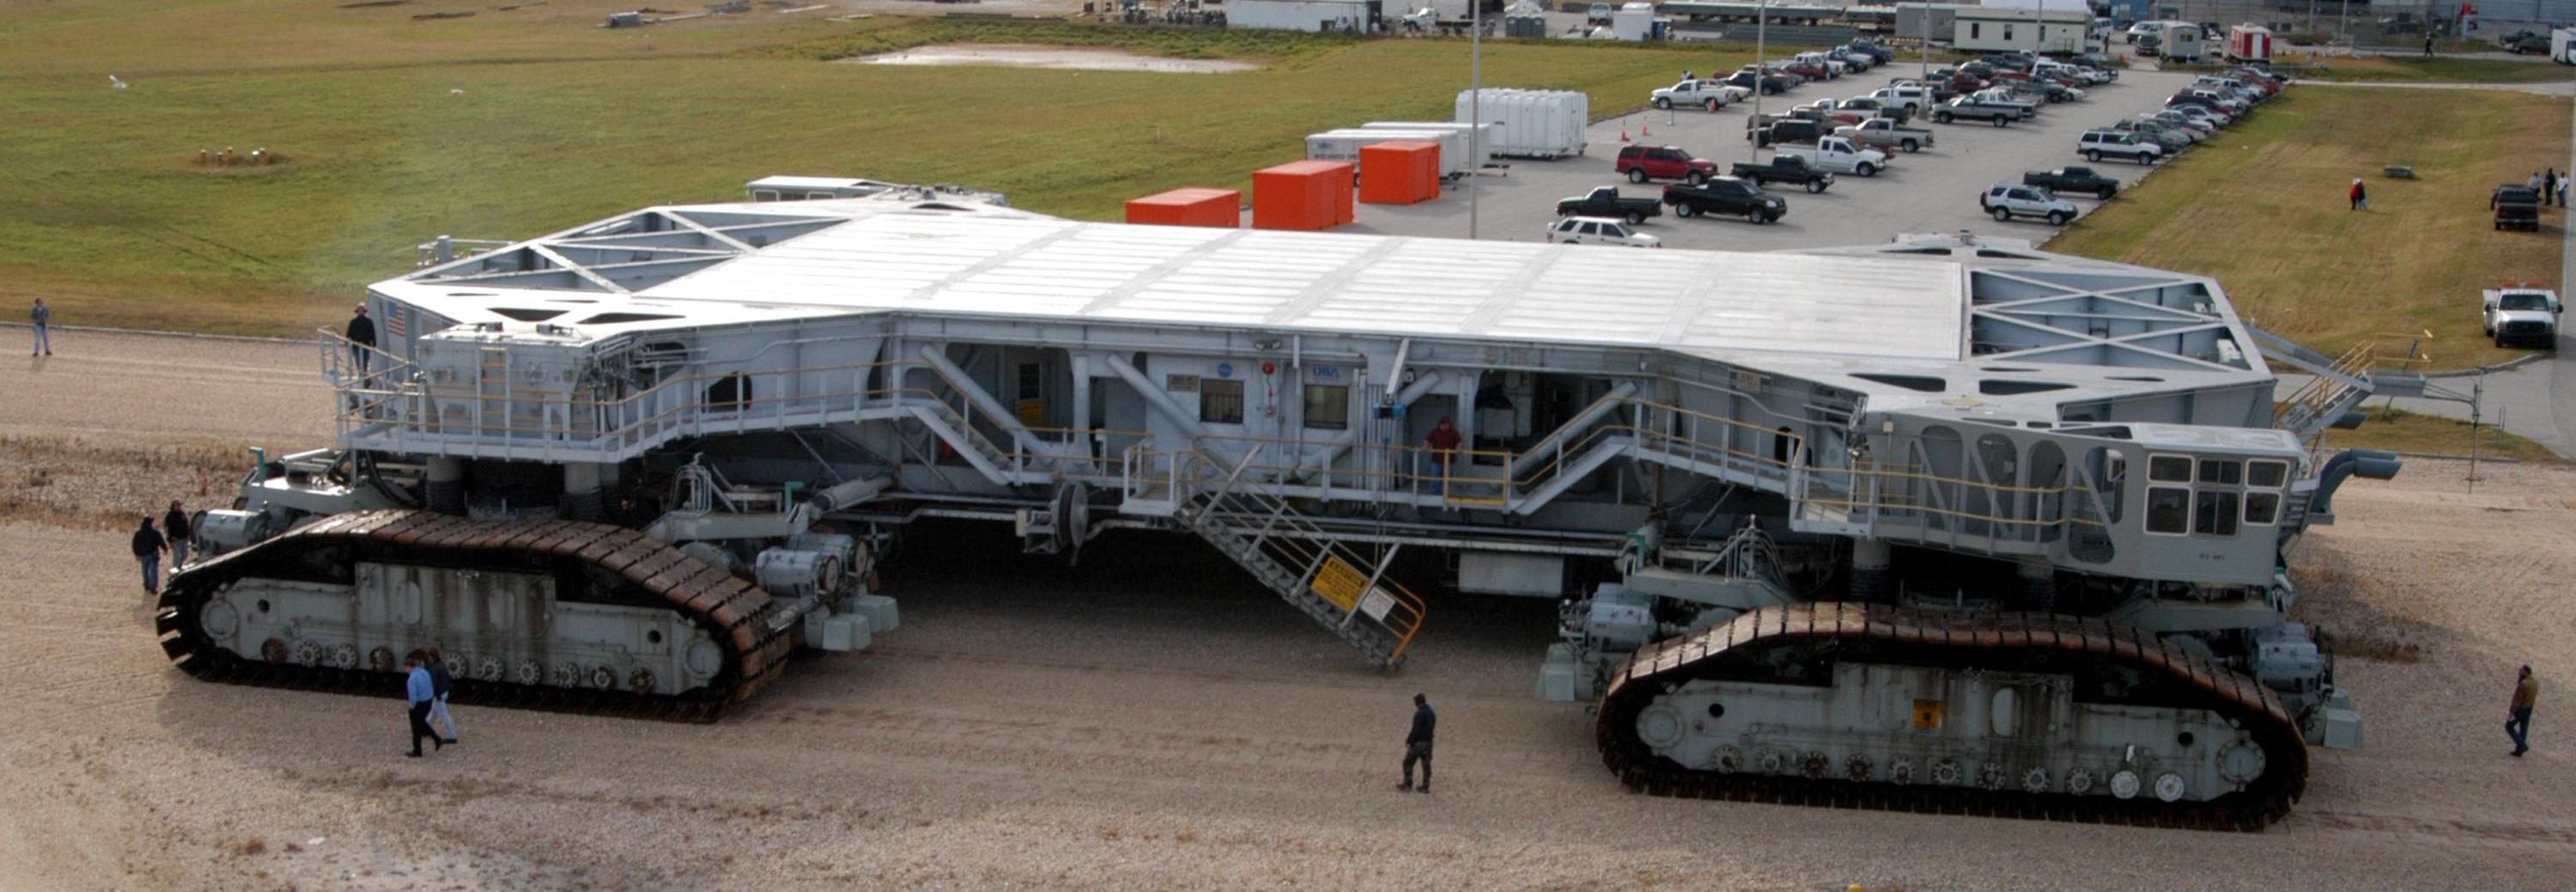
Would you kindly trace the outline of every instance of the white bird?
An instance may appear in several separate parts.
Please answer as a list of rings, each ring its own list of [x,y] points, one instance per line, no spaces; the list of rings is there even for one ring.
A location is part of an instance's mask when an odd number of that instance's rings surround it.
[[[126,89],[129,85],[114,75],[112,73],[108,78],[112,87],[116,89]]]

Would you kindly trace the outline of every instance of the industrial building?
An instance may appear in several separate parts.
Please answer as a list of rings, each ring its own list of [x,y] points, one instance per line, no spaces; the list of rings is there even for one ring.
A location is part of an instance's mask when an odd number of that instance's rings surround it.
[[[1992,7],[1960,7],[1952,11],[1952,47],[1960,52],[1991,52],[2014,51],[2060,54],[2080,53],[2085,51],[2093,15],[2084,5],[2070,3],[2068,9],[2023,9]]]

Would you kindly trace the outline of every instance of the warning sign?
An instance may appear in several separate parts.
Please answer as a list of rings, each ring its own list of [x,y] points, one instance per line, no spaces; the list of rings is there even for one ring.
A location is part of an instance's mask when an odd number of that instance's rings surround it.
[[[1395,605],[1395,600],[1384,588],[1372,587],[1360,602],[1359,610],[1372,619],[1384,622],[1388,613]]]
[[[1310,590],[1345,611],[1353,610],[1368,587],[1368,577],[1337,556],[1328,556],[1310,583]]]
[[[1946,701],[1930,699],[1915,699],[1911,726],[1917,729],[1934,730],[1941,726]]]

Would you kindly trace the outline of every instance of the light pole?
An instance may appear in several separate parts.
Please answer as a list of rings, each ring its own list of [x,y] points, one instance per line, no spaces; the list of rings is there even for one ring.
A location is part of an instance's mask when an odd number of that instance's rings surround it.
[[[1754,102],[1751,124],[1753,128],[1752,137],[1755,146],[1753,156],[1754,162],[1759,162],[1765,142],[1762,132],[1762,102],[1768,77],[1766,56],[1767,20],[1767,0],[1757,0],[1757,48],[1752,87]]]
[[[1481,139],[1481,10],[1484,0],[1471,0],[1471,127],[1469,137],[1469,161],[1478,162],[1482,158]],[[1475,178],[1481,174],[1480,167],[1471,167],[1467,176],[1470,206],[1468,239],[1473,240],[1478,238],[1479,187]]]
[[[1922,4],[1920,19],[1921,29],[1920,51],[1922,72],[1920,78],[1923,84],[1927,102],[1931,99],[1929,72],[1930,21],[1933,13],[1933,3],[1926,2]]]

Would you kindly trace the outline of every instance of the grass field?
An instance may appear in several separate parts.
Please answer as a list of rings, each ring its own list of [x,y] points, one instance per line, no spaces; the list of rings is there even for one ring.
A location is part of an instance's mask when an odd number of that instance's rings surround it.
[[[2432,332],[2433,368],[2455,368],[2494,362],[2526,351],[2498,349],[2481,337],[2477,292],[2503,279],[2557,280],[2561,269],[2563,210],[2547,208],[2539,233],[2494,231],[2485,199],[2493,185],[2569,159],[2570,100],[2515,92],[2297,87],[2178,160],[2049,243],[2052,250],[2213,275],[2250,322],[2334,356],[2371,335]],[[2372,211],[2349,211],[2346,190],[2354,177],[2365,179]],[[2416,180],[2387,179],[2383,166],[2412,165]]]
[[[2300,78],[2337,81],[2524,83],[2576,80],[2576,66],[2557,65],[2538,59],[2523,61],[2486,58],[2430,57],[2400,55],[2343,57],[2284,53],[2275,59],[2278,64],[2316,67],[2298,72]],[[2496,50],[2493,44],[2480,46],[2483,51]]]
[[[635,29],[593,27],[628,0],[565,0],[504,12],[447,0],[351,10],[305,0],[59,1],[0,16],[0,100],[13,122],[0,156],[0,302],[47,296],[58,322],[282,335],[340,318],[365,284],[409,269],[415,244],[435,235],[523,238],[652,203],[726,200],[754,177],[785,172],[972,184],[1009,193],[1015,205],[1075,218],[1114,218],[1124,199],[1181,185],[1247,187],[1250,169],[1301,157],[1303,134],[1373,119],[1446,118],[1469,65],[1463,40],[1375,40],[1125,26],[1007,25],[879,18],[849,23],[759,12]],[[1485,51],[1488,85],[1590,90],[1600,111],[1629,107],[1685,69],[1729,70],[1749,60],[1740,49],[1496,43]],[[819,58],[957,40],[1094,43],[1156,53],[1257,59],[1265,68],[1228,75],[823,64]],[[289,160],[271,167],[207,168],[192,163],[196,150],[266,146]],[[411,14],[450,8],[480,10],[474,18],[415,22]]]
[[[2492,419],[2474,430],[2468,422],[2392,409],[2367,409],[2368,419],[2359,429],[2329,431],[2326,436],[2328,449],[2369,448],[2408,452],[2459,455],[2471,454],[2474,441],[2476,454],[2486,457],[2502,457],[2531,462],[2564,463],[2568,461],[2539,444],[2496,428]]]

